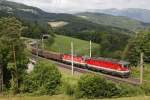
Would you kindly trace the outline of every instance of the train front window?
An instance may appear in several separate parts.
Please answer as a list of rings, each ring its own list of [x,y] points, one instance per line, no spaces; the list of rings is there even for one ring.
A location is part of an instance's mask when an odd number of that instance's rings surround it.
[[[128,64],[125,64],[124,67],[128,68]]]

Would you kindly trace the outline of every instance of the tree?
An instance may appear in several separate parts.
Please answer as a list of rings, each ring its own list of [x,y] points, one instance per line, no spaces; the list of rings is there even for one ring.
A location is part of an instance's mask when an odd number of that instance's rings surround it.
[[[139,64],[140,58],[140,53],[143,52],[144,54],[144,61],[148,63],[150,63],[150,30],[149,30],[145,32],[141,32],[139,33],[134,37],[130,40],[126,48],[125,47],[124,56],[124,57],[122,58],[127,59],[131,62],[132,65],[137,66]]]
[[[26,55],[25,49],[25,45],[22,39],[21,38],[21,33],[23,29],[23,27],[19,21],[15,18],[1,18],[0,21],[0,60],[3,67],[4,75],[4,84],[9,87],[10,83],[10,79],[11,81],[11,88],[15,94],[16,93],[19,92],[19,86],[22,79],[22,75],[25,71],[27,62],[28,61]]]

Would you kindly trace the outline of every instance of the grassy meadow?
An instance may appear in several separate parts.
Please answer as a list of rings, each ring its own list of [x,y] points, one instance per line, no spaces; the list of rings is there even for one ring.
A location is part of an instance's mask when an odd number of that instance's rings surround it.
[[[74,54],[79,55],[85,55],[89,56],[89,51],[90,45],[89,47],[90,43],[89,41],[86,41],[78,39],[65,36],[60,35],[56,35],[54,39],[54,43],[50,46],[50,44],[46,39],[45,44],[45,49],[56,52],[70,54],[71,50],[71,41],[73,41],[74,45]],[[97,51],[101,49],[99,49],[100,47],[100,45],[95,43],[92,43],[92,54],[94,55],[100,52]]]

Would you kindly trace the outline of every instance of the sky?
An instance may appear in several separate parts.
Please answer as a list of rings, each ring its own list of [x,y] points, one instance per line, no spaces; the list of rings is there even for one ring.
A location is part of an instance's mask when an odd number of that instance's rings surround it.
[[[22,3],[28,5],[37,7],[48,12],[57,12],[62,13],[71,12],[75,12],[88,11],[90,9],[106,9],[115,8],[119,9],[128,8],[138,8],[149,9],[150,11],[150,0],[8,0],[11,1]]]

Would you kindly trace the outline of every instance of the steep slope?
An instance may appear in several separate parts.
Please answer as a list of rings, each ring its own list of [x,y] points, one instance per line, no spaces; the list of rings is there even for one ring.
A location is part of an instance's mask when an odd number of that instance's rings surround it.
[[[95,23],[102,24],[102,25],[106,25],[118,27],[134,31],[147,28],[147,25],[144,23],[137,20],[132,19],[125,17],[118,16],[114,16],[106,14],[101,13],[97,13],[83,12],[85,13],[81,13],[75,14],[78,16],[82,18],[84,18]]]
[[[144,9],[135,8],[121,9],[120,10],[118,9],[112,8],[114,9],[109,9],[99,10],[101,9],[94,10],[94,12],[98,12],[102,13],[109,14],[117,16],[124,16],[138,20],[146,23],[150,23],[150,10]]]

